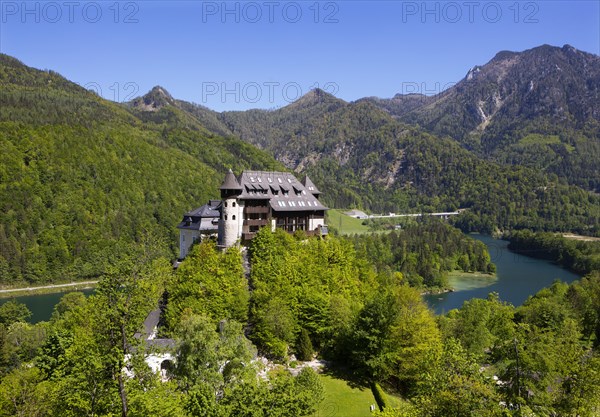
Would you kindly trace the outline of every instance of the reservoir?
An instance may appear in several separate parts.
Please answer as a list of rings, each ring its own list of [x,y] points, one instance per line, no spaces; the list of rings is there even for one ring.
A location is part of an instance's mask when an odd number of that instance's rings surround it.
[[[11,298],[0,299],[0,305],[12,299],[17,301],[26,305],[28,309],[32,312],[32,316],[28,321],[32,323],[49,320],[52,314],[54,307],[67,292],[62,292],[58,293],[20,296]],[[87,297],[93,293],[94,289],[90,288],[82,290],[78,292],[83,292]]]
[[[476,239],[482,241],[488,248],[492,261],[497,265],[497,274],[495,278],[487,276],[483,277],[471,276],[455,278],[451,277],[450,284],[457,291],[448,293],[428,295],[424,297],[429,306],[438,314],[443,314],[452,309],[461,307],[464,301],[474,298],[486,298],[490,292],[497,292],[502,300],[517,306],[522,304],[529,296],[550,285],[557,279],[569,283],[580,278],[578,275],[547,261],[535,259],[514,253],[508,250],[508,242],[491,238],[485,235],[470,235]],[[35,323],[50,319],[54,307],[65,293],[47,294],[15,297],[17,301],[24,303],[33,312],[30,322]],[[93,294],[94,289],[87,289],[82,291],[87,295]],[[0,299],[1,305],[9,299]]]
[[[472,298],[486,298],[490,292],[497,292],[501,300],[509,302],[515,306],[519,306],[531,295],[535,294],[541,289],[551,285],[553,281],[557,279],[567,283],[577,280],[580,276],[545,260],[540,260],[517,254],[508,250],[508,241],[494,239],[487,235],[469,235],[487,245],[492,261],[497,265],[497,278],[488,277],[482,277],[450,279],[450,284],[457,291],[448,293],[428,295],[424,297],[429,306],[439,315],[462,306],[463,302]]]

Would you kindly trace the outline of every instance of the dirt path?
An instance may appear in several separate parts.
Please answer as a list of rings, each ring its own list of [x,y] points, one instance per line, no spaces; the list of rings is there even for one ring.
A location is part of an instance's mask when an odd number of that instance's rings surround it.
[[[35,291],[44,289],[48,289],[68,287],[74,286],[85,285],[89,285],[98,283],[97,279],[96,281],[87,281],[77,282],[62,284],[57,284],[44,286],[34,287],[26,287],[20,288],[6,289],[0,290],[0,293],[23,292],[24,291]]]
[[[587,236],[576,235],[576,234],[565,233],[561,235],[564,236],[562,237],[569,239],[584,241],[600,241],[600,238]]]

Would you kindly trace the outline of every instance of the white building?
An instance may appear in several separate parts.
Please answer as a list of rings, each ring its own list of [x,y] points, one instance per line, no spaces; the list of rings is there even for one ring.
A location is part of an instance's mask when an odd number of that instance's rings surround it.
[[[324,219],[325,210],[329,210],[319,200],[321,193],[307,175],[301,182],[291,173],[271,171],[243,171],[237,178],[231,170],[227,174],[221,186],[221,200],[212,200],[206,205],[185,214],[183,220],[178,226],[180,230],[180,259],[185,258],[192,244],[206,236],[217,235],[219,245],[229,247],[239,242],[245,243],[252,239],[260,228],[267,226],[273,230],[280,228],[292,233],[300,229],[308,235],[327,235],[327,229]]]

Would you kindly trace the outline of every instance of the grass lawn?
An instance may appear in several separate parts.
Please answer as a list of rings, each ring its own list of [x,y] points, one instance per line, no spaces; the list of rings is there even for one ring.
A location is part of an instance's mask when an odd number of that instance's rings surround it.
[[[314,417],[368,417],[371,415],[370,410],[370,405],[376,403],[371,391],[368,387],[364,388],[356,388],[352,387],[344,380],[335,378],[329,375],[320,374],[324,389],[324,399],[319,406],[317,411]]]
[[[451,271],[448,276],[448,285],[456,291],[472,290],[470,289],[483,288],[494,284],[497,280],[496,274],[486,274],[479,272],[467,273],[459,271]]]
[[[336,209],[332,209],[327,212],[327,224],[328,224],[334,227],[339,231],[341,235],[370,233],[370,231],[368,227],[362,224],[363,220],[348,216],[343,213],[343,210]]]
[[[561,142],[559,136],[555,135],[530,134],[520,140],[518,144],[527,145],[543,145],[560,144]]]

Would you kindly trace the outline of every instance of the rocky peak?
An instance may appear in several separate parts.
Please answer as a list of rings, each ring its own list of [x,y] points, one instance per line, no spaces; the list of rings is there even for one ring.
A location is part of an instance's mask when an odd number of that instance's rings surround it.
[[[168,105],[175,105],[175,101],[169,92],[164,88],[160,86],[155,86],[146,94],[133,100],[131,103],[132,106],[143,110],[150,111],[156,111]]]

